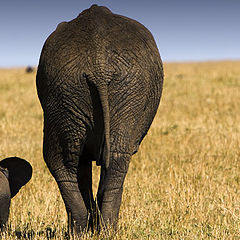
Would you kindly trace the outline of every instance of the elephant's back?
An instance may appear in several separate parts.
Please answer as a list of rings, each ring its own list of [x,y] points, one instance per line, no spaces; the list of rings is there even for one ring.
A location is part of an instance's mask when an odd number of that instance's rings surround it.
[[[160,65],[162,64],[156,44],[152,35],[148,29],[138,22],[129,18],[115,14],[105,7],[95,5],[84,11],[76,18],[69,22],[61,23],[53,33],[48,38],[44,45],[40,60],[40,64],[44,62],[46,66],[50,66],[53,69],[69,72],[72,66],[78,65],[80,72],[90,72],[101,73],[110,78],[117,75],[120,71],[116,65],[119,65],[119,60],[123,64],[133,65],[137,62],[141,65],[148,63],[149,67],[154,63]],[[120,58],[124,55],[123,59]]]

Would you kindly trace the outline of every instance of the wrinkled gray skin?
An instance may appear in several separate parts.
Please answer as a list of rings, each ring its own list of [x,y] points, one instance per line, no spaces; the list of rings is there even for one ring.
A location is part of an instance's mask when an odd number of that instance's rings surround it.
[[[0,232],[5,229],[9,214],[9,210],[11,199],[12,198],[17,194],[21,187],[27,183],[31,178],[32,174],[32,168],[30,164],[26,161],[22,159],[15,157],[10,157],[12,158],[7,158],[1,161],[0,162]]]
[[[9,182],[7,177],[8,171],[0,167],[0,229],[3,230],[8,219],[9,214],[9,210],[11,198],[11,194],[10,189]]]
[[[141,24],[131,19],[114,14],[107,8],[94,5],[89,9],[85,10],[75,20],[61,23],[46,41],[42,51],[37,74],[37,86],[38,94],[44,113],[44,127],[43,154],[46,163],[58,185],[66,206],[70,226],[74,225],[76,231],[80,232],[86,229],[90,214],[90,225],[92,225],[96,207],[92,191],[92,161],[96,161],[97,165],[101,166],[101,175],[96,200],[103,224],[107,223],[116,227],[122,195],[124,181],[131,156],[136,153],[142,140],[147,133],[158,108],[162,90],[163,78],[163,67],[157,47],[151,33]]]

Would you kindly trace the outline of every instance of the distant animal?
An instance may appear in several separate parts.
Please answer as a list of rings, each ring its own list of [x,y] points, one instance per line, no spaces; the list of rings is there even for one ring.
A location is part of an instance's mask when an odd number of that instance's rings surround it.
[[[38,94],[44,113],[44,125],[43,154],[45,161],[59,188],[66,206],[70,231],[74,228],[79,234],[94,224],[95,210],[100,213],[100,226],[111,225],[116,229],[123,189],[123,185],[131,157],[138,149],[152,122],[158,108],[162,91],[163,79],[163,67],[157,47],[152,34],[142,25],[136,21],[123,16],[114,14],[106,7],[95,5],[84,11],[76,18],[69,22],[60,23],[57,28],[47,39],[42,50],[37,72],[36,82]],[[101,168],[101,175],[95,204],[92,191],[92,160]]]
[[[25,70],[26,73],[32,73],[34,70],[34,68],[30,66],[27,66]]]
[[[20,158],[14,157],[10,157],[0,161],[0,230],[4,230],[5,229],[9,214],[9,210],[11,199],[12,198],[17,194],[21,187],[25,185],[31,178],[32,174],[32,168],[30,164],[26,161]]]

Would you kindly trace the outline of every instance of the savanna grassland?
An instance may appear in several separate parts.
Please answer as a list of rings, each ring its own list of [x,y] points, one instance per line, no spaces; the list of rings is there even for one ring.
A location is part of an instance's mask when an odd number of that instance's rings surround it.
[[[232,62],[179,63],[165,63],[165,80],[163,94],[159,110],[150,130],[143,142],[138,153],[133,158],[126,179],[120,214],[118,233],[103,233],[99,236],[86,234],[83,239],[219,239],[240,239],[240,62]],[[67,228],[67,219],[64,205],[55,182],[46,167],[42,157],[42,111],[37,97],[35,85],[35,73],[26,74],[24,69],[0,69],[0,159],[11,156],[17,156],[28,160],[33,166],[33,179],[12,199],[8,231],[2,235],[2,239],[64,239]],[[95,192],[97,187],[98,169],[94,166],[94,186]]]

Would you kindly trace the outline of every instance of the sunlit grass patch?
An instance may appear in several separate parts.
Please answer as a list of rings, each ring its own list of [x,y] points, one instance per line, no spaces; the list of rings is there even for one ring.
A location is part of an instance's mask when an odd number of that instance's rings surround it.
[[[156,117],[138,152],[132,159],[126,179],[120,214],[118,231],[96,234],[86,233],[82,239],[236,239],[240,238],[240,162],[240,62],[208,62],[204,63],[171,63],[165,64],[165,80],[161,103]],[[64,205],[57,186],[45,165],[42,156],[42,111],[37,96],[35,84],[35,73],[26,74],[24,69],[1,69],[0,74],[0,159],[10,156],[17,156],[27,160],[33,165],[33,178],[12,200],[8,231],[3,235],[1,239],[64,239],[67,231],[67,218]],[[96,192],[99,169],[94,166],[94,191]]]

